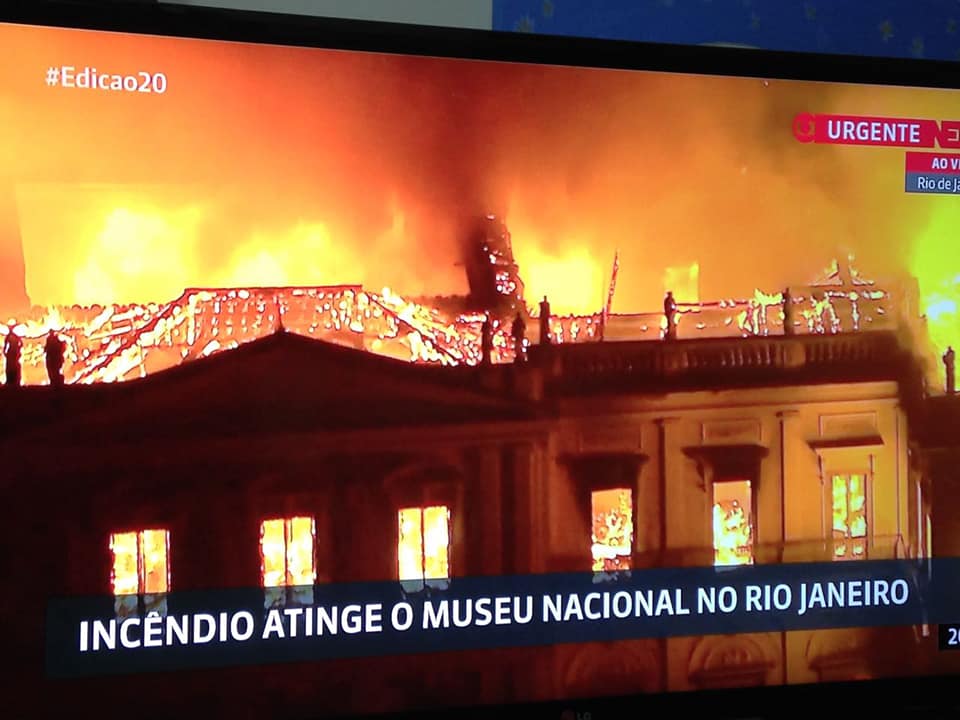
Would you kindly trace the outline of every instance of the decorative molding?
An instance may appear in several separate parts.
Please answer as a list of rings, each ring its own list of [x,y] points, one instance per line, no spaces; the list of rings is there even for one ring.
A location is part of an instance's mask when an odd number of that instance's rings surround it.
[[[680,421],[682,417],[676,416],[666,416],[662,417],[658,417],[653,421],[659,426],[666,426],[674,424]]]
[[[694,684],[701,686],[724,685],[738,678],[743,679],[743,684],[760,684],[768,671],[775,666],[775,662],[759,643],[748,637],[742,636],[704,637],[696,646],[691,654],[688,669],[688,676]]]
[[[701,440],[704,445],[713,444],[760,444],[762,440],[762,427],[760,421],[755,418],[740,418],[734,419],[704,421],[701,426]]]
[[[444,457],[413,460],[399,466],[383,478],[382,487],[386,498],[390,504],[396,507],[427,504],[443,503],[454,505],[460,495],[466,477],[461,466],[445,461]]]
[[[578,484],[591,490],[595,490],[621,486],[628,481],[628,487],[635,487],[637,478],[648,458],[646,454],[638,452],[590,452],[586,453],[569,453],[560,455],[557,460],[565,466]]]
[[[866,437],[879,435],[879,423],[878,414],[874,411],[851,413],[821,414],[819,418],[819,434],[821,438]]]
[[[623,642],[583,647],[574,645],[575,650],[566,663],[563,675],[565,688],[576,688],[584,695],[601,686],[620,692],[655,691],[660,670],[655,641],[633,641],[628,644]]]
[[[816,438],[808,441],[808,444],[812,450],[817,451],[836,449],[861,449],[880,448],[884,446],[883,438],[879,435],[864,436],[837,438]]]
[[[851,659],[861,660],[869,654],[869,648],[872,634],[869,628],[852,628],[850,629],[824,630],[815,631],[810,637],[805,648],[804,655],[809,667],[815,669],[822,665],[837,663],[844,663]]]
[[[709,445],[689,446],[682,449],[684,454],[695,462],[701,479],[701,489],[706,491],[713,479],[740,477],[756,482],[760,476],[760,462],[769,454],[768,447],[758,444],[722,445]]]
[[[578,438],[578,450],[582,452],[613,451],[640,451],[644,450],[643,432],[638,428],[631,432],[626,432],[622,429],[609,429],[581,431]]]

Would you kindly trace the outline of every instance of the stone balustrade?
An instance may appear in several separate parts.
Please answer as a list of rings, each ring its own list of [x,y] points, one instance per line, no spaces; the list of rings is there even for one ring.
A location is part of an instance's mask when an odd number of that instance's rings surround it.
[[[554,391],[598,390],[598,385],[611,384],[625,386],[636,384],[658,387],[697,384],[727,387],[756,382],[767,383],[794,378],[807,382],[845,380],[897,379],[915,363],[893,332],[880,331],[829,335],[778,336],[669,341],[601,342],[562,345],[532,346],[530,350],[531,367],[543,371],[545,388]]]

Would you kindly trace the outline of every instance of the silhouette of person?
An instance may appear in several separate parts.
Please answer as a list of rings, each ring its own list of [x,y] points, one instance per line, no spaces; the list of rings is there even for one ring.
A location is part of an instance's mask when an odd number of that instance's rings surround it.
[[[492,362],[493,341],[493,334],[492,323],[488,314],[483,321],[481,332],[481,350],[482,354],[481,363],[488,364]]]
[[[44,346],[46,367],[50,384],[52,387],[62,387],[64,382],[62,371],[64,360],[65,344],[58,336],[55,330],[51,329],[49,330]]]
[[[782,295],[783,312],[784,316],[783,325],[785,335],[793,335],[795,331],[794,322],[794,316],[793,299],[791,294],[789,288],[785,288]]]
[[[951,346],[948,347],[942,358],[945,367],[946,383],[946,390],[947,394],[956,394],[955,375],[955,352]]]
[[[524,342],[526,334],[526,328],[525,323],[519,311],[511,325],[511,335],[514,341],[515,357],[515,362],[524,359]]]
[[[667,322],[666,333],[666,339],[671,340],[676,339],[676,322],[677,304],[673,296],[672,291],[667,291],[664,300],[664,314]]]
[[[5,367],[6,385],[13,387],[21,385],[21,363],[22,341],[20,337],[15,331],[15,326],[10,323],[4,342],[3,350],[5,362]]]
[[[551,316],[550,304],[546,295],[540,303],[539,327],[540,331],[540,344],[549,344],[551,341],[550,326],[549,324]]]

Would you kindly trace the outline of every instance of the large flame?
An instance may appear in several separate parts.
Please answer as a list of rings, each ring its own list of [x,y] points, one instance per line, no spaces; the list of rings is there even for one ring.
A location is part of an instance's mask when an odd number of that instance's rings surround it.
[[[960,229],[960,210],[955,199],[948,203],[939,203],[930,215],[927,223],[917,235],[911,249],[910,265],[912,273],[919,282],[922,301],[922,309],[926,316],[931,341],[942,351],[949,347],[960,350],[960,272],[960,263],[957,259],[956,239]],[[944,374],[941,366],[941,380]]]
[[[833,535],[834,539],[833,554],[836,559],[862,558],[866,551],[866,521],[864,476],[859,474],[839,474],[832,477],[832,497]]]
[[[233,44],[213,46],[169,38],[111,38],[56,29],[0,28],[8,62],[0,62],[0,84],[9,99],[0,110],[0,206],[15,196],[15,219],[0,213],[0,259],[22,251],[26,288],[37,310],[28,317],[16,309],[24,338],[25,382],[45,382],[39,337],[51,326],[68,336],[67,382],[126,379],[228,348],[269,332],[281,314],[288,329],[411,360],[450,364],[477,362],[481,319],[411,299],[465,294],[463,218],[495,210],[509,225],[529,308],[548,295],[555,314],[551,327],[560,342],[661,337],[663,291],[670,288],[679,302],[678,337],[766,334],[782,329],[777,293],[849,244],[880,277],[908,267],[920,280],[932,332],[939,347],[956,342],[957,264],[948,248],[958,211],[954,199],[904,194],[902,150],[797,143],[789,129],[796,112],[843,112],[940,119],[955,116],[955,95],[936,91],[467,61]],[[164,70],[171,92],[151,98],[44,87],[34,68],[49,66],[55,56],[104,68],[136,63]],[[828,333],[879,327],[888,300],[798,296],[797,330]],[[24,282],[19,262],[0,265],[0,290]],[[620,250],[620,273],[610,311],[630,319],[606,318],[612,262]],[[497,326],[495,359],[512,357],[508,328]],[[310,303],[285,291],[259,293],[260,288],[310,288]],[[253,293],[249,308],[238,303],[240,291]]]
[[[166,594],[170,589],[170,571],[169,554],[170,532],[165,529],[146,529],[138,531],[118,532],[110,534],[109,546],[113,559],[111,575],[116,611],[121,617],[137,613],[139,601],[143,601],[145,612],[166,612]]]
[[[613,254],[608,260],[600,258],[593,248],[593,244],[588,237],[562,237],[551,243],[536,226],[521,215],[515,217],[511,215],[508,219],[513,240],[514,253],[524,280],[528,304],[534,306],[544,296],[549,297],[552,312],[562,315],[599,312],[605,303]]]
[[[170,302],[158,303],[38,307],[11,327],[24,339],[22,363],[25,384],[45,384],[44,337],[51,328],[66,341],[65,379],[69,383],[89,383],[133,379],[196,358],[231,349],[283,328],[288,331],[409,361],[447,365],[476,364],[481,361],[484,313],[440,309],[428,301],[416,302],[387,287],[375,292],[358,286],[216,288],[187,290]],[[897,328],[902,319],[895,309],[917,303],[909,295],[889,293],[850,269],[850,278],[840,283],[834,262],[833,275],[792,297],[795,333],[834,333]],[[677,323],[679,338],[775,335],[784,332],[783,293],[757,290],[749,297],[679,304]],[[587,315],[553,314],[549,326],[554,343],[662,338],[665,321],[663,312],[605,314],[598,311]],[[512,362],[516,350],[509,318],[492,318],[492,362]],[[527,327],[528,336],[537,337],[535,327]],[[0,335],[11,329],[0,324]]]
[[[713,528],[714,562],[717,566],[749,564],[753,564],[753,540],[751,483],[745,480],[714,482]]]
[[[406,589],[415,591],[423,588],[424,584],[439,587],[447,586],[450,576],[450,509],[445,506],[430,506],[422,508],[418,507],[400,509],[398,516],[398,562],[399,578]]]
[[[289,593],[297,600],[311,602],[313,595],[312,587],[317,577],[315,557],[316,523],[314,517],[298,516],[299,517],[269,519],[262,522],[260,532],[261,583],[265,590],[265,607],[281,606],[285,604]]]

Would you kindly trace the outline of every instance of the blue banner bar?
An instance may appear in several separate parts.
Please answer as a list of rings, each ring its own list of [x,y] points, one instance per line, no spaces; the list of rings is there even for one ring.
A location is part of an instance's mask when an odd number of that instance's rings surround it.
[[[954,194],[960,194],[960,175],[954,175],[930,173],[919,173],[907,172],[905,186],[906,192],[915,193]]]
[[[324,585],[287,595],[290,601],[299,596],[302,604],[265,610],[263,589],[170,593],[166,598],[166,615],[115,617],[113,597],[64,598],[51,601],[48,611],[47,666],[50,676],[65,677],[326,659],[662,637],[951,622],[960,620],[960,559],[937,559],[766,565],[720,568],[678,568],[645,570],[616,576],[588,573],[452,579],[448,588],[406,592],[400,582]]]

